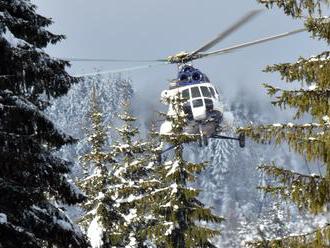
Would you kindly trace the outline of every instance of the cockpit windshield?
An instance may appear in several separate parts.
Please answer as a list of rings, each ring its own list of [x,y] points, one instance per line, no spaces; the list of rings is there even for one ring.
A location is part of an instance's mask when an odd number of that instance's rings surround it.
[[[201,90],[204,97],[206,97],[210,98],[211,96],[211,92],[210,92],[208,87],[204,86],[201,86]]]
[[[190,98],[190,96],[189,89],[184,89],[186,90],[183,90],[181,94],[182,94],[182,98],[185,100],[189,100]]]
[[[192,98],[196,98],[201,96],[201,94],[199,90],[199,87],[193,87],[192,86],[191,91]]]
[[[209,87],[209,89],[213,97],[215,98],[215,90],[211,87]]]

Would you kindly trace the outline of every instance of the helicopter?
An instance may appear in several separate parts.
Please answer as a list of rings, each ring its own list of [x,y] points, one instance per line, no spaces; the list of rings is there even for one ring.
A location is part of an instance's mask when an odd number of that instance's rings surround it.
[[[237,138],[221,135],[223,120],[224,107],[220,99],[220,95],[216,87],[211,83],[206,74],[188,64],[183,64],[178,73],[178,77],[170,83],[169,90],[164,90],[161,94],[161,101],[165,104],[169,105],[168,114],[169,116],[179,114],[174,111],[171,101],[167,100],[178,96],[182,98],[182,110],[187,120],[188,125],[184,128],[184,132],[190,134],[199,136],[199,146],[208,146],[208,138],[217,138],[238,140],[241,148],[245,147],[245,136],[242,134]],[[165,120],[160,127],[160,134],[164,135],[172,133],[172,124],[170,120]]]
[[[98,72],[89,74],[77,75],[79,77],[130,71],[148,68],[158,65],[171,64],[177,64],[179,69],[176,79],[170,81],[169,89],[162,91],[161,96],[161,101],[169,106],[168,115],[173,115],[173,106],[166,99],[177,96],[178,95],[184,99],[183,106],[183,111],[187,119],[188,124],[185,130],[186,133],[199,136],[199,146],[207,146],[210,139],[225,139],[238,141],[240,148],[245,147],[245,137],[243,133],[236,137],[227,136],[222,134],[224,130],[224,109],[221,101],[219,92],[206,75],[190,63],[195,60],[225,54],[240,49],[278,39],[306,31],[305,27],[288,32],[263,38],[256,40],[209,52],[208,51],[228,36],[258,15],[262,10],[252,10],[211,40],[192,52],[183,51],[163,59],[149,60],[106,59],[63,58],[66,60],[72,61],[107,62],[151,62],[151,64],[123,69]],[[171,132],[171,122],[166,119],[160,127],[160,134],[167,134]],[[161,153],[167,152],[175,147],[169,147]]]

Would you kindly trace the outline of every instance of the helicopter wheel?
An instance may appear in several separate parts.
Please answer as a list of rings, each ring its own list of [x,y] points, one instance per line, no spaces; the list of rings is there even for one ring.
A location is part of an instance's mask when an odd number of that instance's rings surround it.
[[[207,136],[206,137],[204,134],[203,139],[204,146],[208,146],[208,142],[209,144]]]
[[[203,147],[204,139],[205,135],[203,133],[201,124],[199,124],[199,141],[198,139],[199,143],[199,147]]]
[[[238,137],[239,142],[239,146],[242,148],[246,147],[245,146],[245,134],[244,133],[240,133]]]
[[[162,160],[162,155],[161,154],[157,154],[157,160],[158,164],[161,164]]]
[[[203,147],[203,138],[200,136],[198,140],[199,147]]]

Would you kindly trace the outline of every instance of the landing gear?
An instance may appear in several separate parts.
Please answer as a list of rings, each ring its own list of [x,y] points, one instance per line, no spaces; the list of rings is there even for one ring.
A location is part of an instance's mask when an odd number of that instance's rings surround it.
[[[207,146],[208,146],[208,139],[207,134],[206,136],[202,129],[202,127],[203,126],[199,125],[199,134],[200,132],[199,141],[199,146],[202,147],[204,146],[202,145]]]
[[[245,134],[244,133],[240,133],[238,137],[239,145],[242,149],[243,148],[245,147]]]
[[[209,143],[208,140],[207,136],[203,135],[200,135],[198,142],[199,142],[199,147],[208,146]]]
[[[203,139],[204,146],[208,146],[208,142],[209,144],[208,139],[204,134]]]
[[[158,164],[161,164],[162,160],[162,154],[160,153],[158,154],[157,155],[157,159],[156,159]]]
[[[203,147],[203,141],[201,135],[198,140],[199,147]]]
[[[245,135],[244,133],[240,133],[238,137],[238,138],[226,136],[220,135],[213,135],[211,138],[221,139],[236,140],[239,142],[239,146],[242,148],[246,147],[245,146]]]

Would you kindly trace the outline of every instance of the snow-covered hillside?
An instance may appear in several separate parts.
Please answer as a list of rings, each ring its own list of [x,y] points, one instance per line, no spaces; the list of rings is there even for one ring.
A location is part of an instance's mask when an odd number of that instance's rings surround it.
[[[47,111],[48,116],[64,131],[79,140],[77,143],[71,146],[66,146],[61,149],[60,153],[62,157],[74,163],[73,173],[79,173],[80,168],[78,160],[81,155],[85,154],[88,149],[86,133],[90,127],[90,121],[88,118],[88,114],[91,108],[91,95],[93,84],[95,87],[97,100],[102,108],[104,115],[104,125],[109,128],[109,133],[111,138],[111,126],[115,126],[116,116],[120,111],[123,102],[129,100],[134,93],[129,80],[122,79],[120,75],[112,77],[99,77],[87,78],[72,87],[67,95],[61,98],[57,99],[51,107]]]

